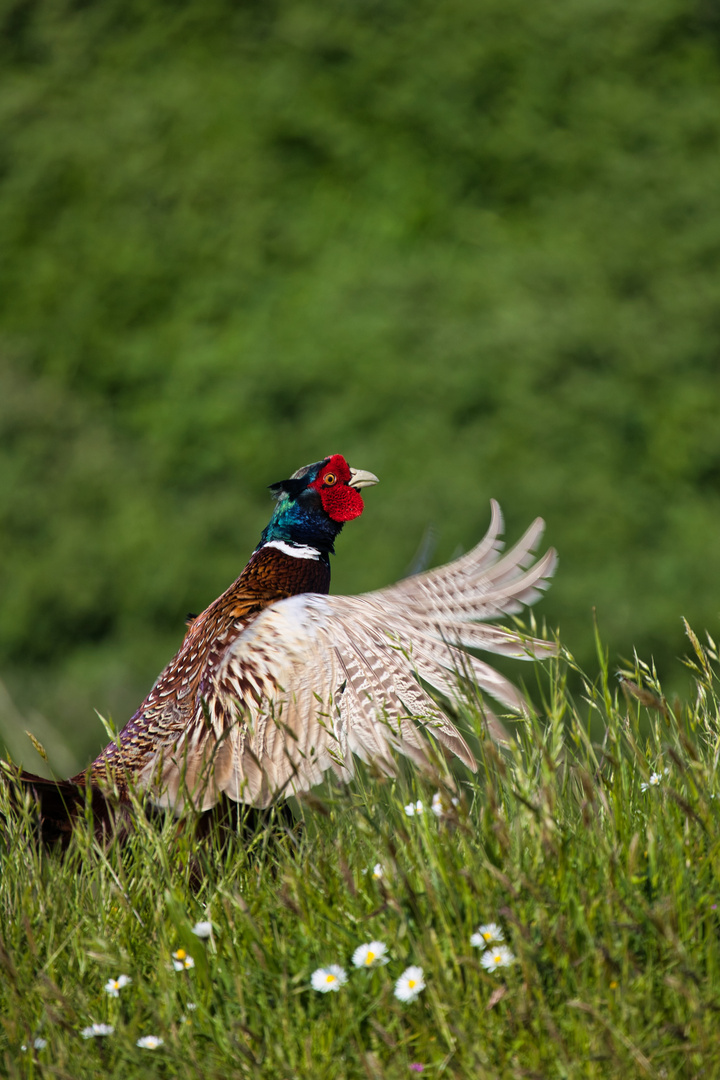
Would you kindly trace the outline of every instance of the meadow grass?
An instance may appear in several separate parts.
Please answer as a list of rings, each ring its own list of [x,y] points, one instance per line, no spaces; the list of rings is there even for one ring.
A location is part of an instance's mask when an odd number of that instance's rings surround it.
[[[692,638],[697,694],[691,703],[668,705],[651,667],[637,663],[618,684],[601,655],[600,674],[574,700],[565,688],[570,658],[553,663],[539,712],[512,726],[512,745],[501,751],[482,735],[481,708],[469,700],[463,721],[475,729],[480,768],[475,776],[450,770],[438,754],[436,776],[422,777],[403,765],[396,779],[378,777],[365,767],[346,788],[329,783],[298,804],[296,826],[272,811],[266,820],[247,819],[240,832],[197,839],[193,827],[140,815],[128,840],[96,841],[89,821],[80,821],[67,852],[46,851],[36,842],[32,809],[12,811],[3,790],[0,860],[0,1073],[9,1077],[325,1078],[482,1077],[720,1076],[719,832],[717,650]],[[514,960],[492,971],[482,965],[484,950],[469,943],[480,924],[498,923]],[[388,963],[368,970],[352,967],[353,950],[371,940],[387,945]],[[411,1002],[395,997],[395,982],[411,964],[422,968],[425,987]],[[313,972],[335,963],[349,976],[337,992],[319,993],[310,986]],[[83,1038],[81,1032],[94,1023],[112,1025],[113,1034]],[[122,974],[133,980],[112,996],[104,987]],[[210,938],[192,932],[199,920],[213,923]],[[136,1044],[150,1035],[164,1040],[155,1050]],[[439,817],[430,807],[438,790],[446,811]],[[404,807],[420,800],[425,810],[408,817]]]

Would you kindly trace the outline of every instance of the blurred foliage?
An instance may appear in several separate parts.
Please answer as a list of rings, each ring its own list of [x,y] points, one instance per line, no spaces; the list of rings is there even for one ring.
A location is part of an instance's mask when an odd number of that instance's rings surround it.
[[[338,545],[333,588],[342,592],[381,586],[406,572],[429,524],[437,533],[436,562],[479,538],[494,495],[505,508],[511,539],[539,512],[562,556],[557,580],[540,609],[583,663],[590,662],[593,604],[612,650],[650,654],[671,680],[684,647],[680,614],[715,632],[720,591],[720,184],[720,7],[709,0],[447,0],[325,1],[2,0],[0,28],[0,668],[22,709],[39,708],[61,727],[82,761],[105,738],[92,706],[124,722],[181,639],[185,612],[200,610],[239,573],[270,513],[266,485],[336,450],[383,480]]]

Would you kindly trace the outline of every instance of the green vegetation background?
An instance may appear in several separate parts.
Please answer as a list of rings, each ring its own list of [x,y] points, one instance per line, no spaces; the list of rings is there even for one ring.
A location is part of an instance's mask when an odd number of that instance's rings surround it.
[[[1,0],[0,13],[0,672],[25,721],[6,697],[0,703],[1,736],[29,768],[40,763],[21,730],[29,722],[61,770],[86,759],[105,738],[93,707],[124,723],[182,637],[185,612],[200,610],[238,575],[270,512],[266,485],[333,451],[380,475],[364,516],[341,536],[333,577],[336,592],[376,588],[406,573],[429,525],[435,530],[435,563],[471,545],[485,529],[491,495],[505,508],[510,539],[541,513],[562,556],[556,582],[539,609],[582,664],[592,666],[592,606],[613,652],[653,654],[666,683],[679,678],[683,616],[716,634],[720,599],[720,6],[713,0],[408,0],[231,2],[227,0]]]

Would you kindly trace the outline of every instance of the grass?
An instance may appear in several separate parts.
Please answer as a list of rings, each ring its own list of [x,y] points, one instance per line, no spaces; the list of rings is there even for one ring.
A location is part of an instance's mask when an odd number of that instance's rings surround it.
[[[715,799],[719,737],[716,648],[692,637],[697,695],[691,704],[668,706],[652,669],[638,662],[618,688],[601,656],[601,673],[576,703],[566,691],[567,657],[553,666],[541,714],[513,727],[518,738],[506,752],[479,738],[479,773],[454,777],[440,761],[436,778],[422,778],[403,766],[397,779],[382,780],[363,768],[349,787],[324,786],[297,807],[303,826],[289,829],[280,816],[245,825],[244,835],[197,840],[192,829],[141,818],[128,842],[96,843],[89,822],[81,822],[64,857],[35,843],[31,811],[12,813],[4,801],[0,864],[0,1073],[9,1077],[326,1078],[404,1078],[422,1072],[427,1077],[712,1077],[720,1075],[719,799]],[[499,922],[516,962],[487,973],[469,939],[481,923]],[[372,970],[355,970],[350,961],[356,946],[374,939],[388,944],[389,964]],[[403,1003],[394,996],[394,983],[408,965],[421,965],[427,985],[414,1002]],[[319,994],[309,984],[315,968],[339,963],[349,975],[338,993]],[[460,802],[441,818],[428,811],[437,789]],[[79,1032],[94,1022],[114,1025],[108,1037],[83,1039]],[[181,948],[195,961],[191,969],[174,971],[171,954]],[[133,980],[113,999],[103,987],[122,973]],[[210,919],[214,927],[210,940],[193,935],[195,921]],[[165,1040],[155,1051],[135,1045],[148,1034]],[[428,810],[410,818],[403,806],[419,798]],[[465,719],[480,732],[479,710],[469,702]]]

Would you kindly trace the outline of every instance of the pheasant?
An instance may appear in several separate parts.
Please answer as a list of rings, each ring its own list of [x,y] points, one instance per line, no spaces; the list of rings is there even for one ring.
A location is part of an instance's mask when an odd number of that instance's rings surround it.
[[[425,687],[431,687],[451,703],[462,698],[461,682],[468,677],[506,708],[521,713],[525,707],[521,694],[506,678],[466,649],[478,649],[523,659],[554,655],[556,645],[486,622],[534,603],[548,585],[557,562],[553,548],[535,562],[532,554],[545,526],[538,518],[509,552],[501,557],[502,514],[496,501],[491,503],[491,522],[486,536],[471,552],[443,567],[407,578],[392,586],[358,596],[329,596],[331,553],[344,524],[364,512],[361,490],[379,482],[374,474],[350,467],[342,455],[334,454],[269,487],[277,504],[256,548],[239,578],[199,616],[191,618],[184,641],[136,713],[87,770],[67,781],[48,781],[22,772],[16,779],[35,793],[45,817],[67,821],[85,801],[88,779],[94,811],[100,814],[109,782],[119,803],[128,802],[131,785],[146,792],[153,804],[180,811],[187,802],[203,812],[223,798],[260,807],[318,784],[329,769],[342,779],[353,773],[353,754],[392,775],[396,751],[422,766],[428,764],[427,730],[471,769],[477,765],[464,738]],[[485,710],[489,725],[496,723],[493,712]]]

